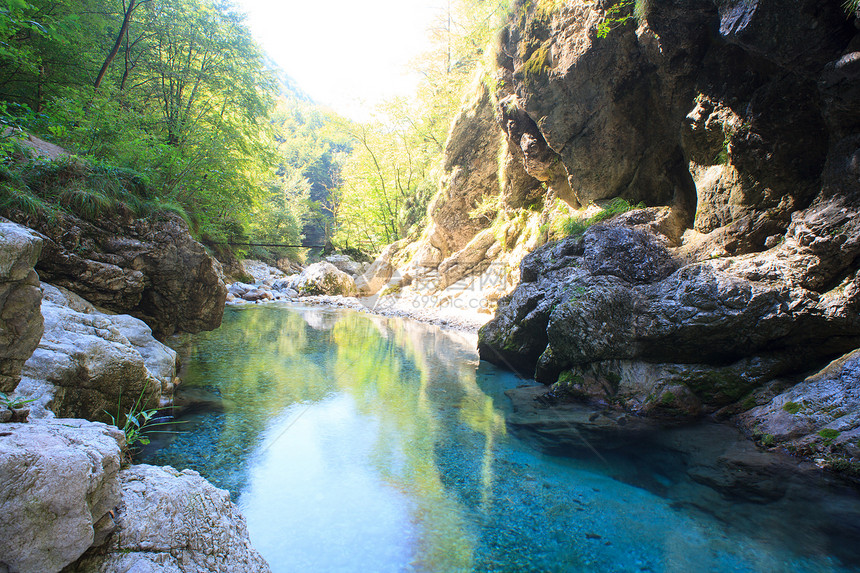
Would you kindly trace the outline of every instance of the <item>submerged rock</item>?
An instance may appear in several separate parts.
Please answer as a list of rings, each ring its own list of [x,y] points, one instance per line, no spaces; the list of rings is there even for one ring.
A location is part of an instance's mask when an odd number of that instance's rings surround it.
[[[120,502],[120,484],[118,480],[124,436],[114,427],[81,419],[36,420],[26,424],[0,424],[0,516],[0,569],[28,573],[54,573],[78,559],[90,546],[102,544],[115,526],[113,511]]]
[[[574,450],[607,450],[637,442],[657,430],[659,426],[645,418],[606,408],[597,408],[563,399],[550,393],[543,386],[524,386],[506,392],[513,405],[513,412],[507,421],[512,427],[537,443],[538,447],[549,452],[558,453]]]
[[[244,518],[225,490],[217,489],[192,470],[177,471],[170,467],[136,465],[120,472],[119,479],[122,485],[122,502],[116,516],[117,530],[101,548],[93,549],[69,569],[69,573],[112,573],[120,571],[179,573],[265,573],[270,571],[268,564],[251,546]]]
[[[43,319],[40,312],[41,296],[38,277],[33,268],[41,255],[42,239],[25,227],[0,219],[0,391],[7,393],[13,391],[19,381],[22,367],[38,344],[43,332]]]

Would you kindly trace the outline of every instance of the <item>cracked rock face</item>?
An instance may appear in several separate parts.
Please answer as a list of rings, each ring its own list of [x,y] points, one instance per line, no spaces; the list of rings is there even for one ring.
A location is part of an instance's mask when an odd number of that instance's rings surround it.
[[[823,465],[828,465],[855,473],[860,469],[860,398],[860,350],[856,350],[838,359],[767,402],[737,416],[739,424],[758,439],[767,443],[781,445],[806,456],[817,459]]]
[[[88,302],[65,290],[43,283],[44,295],[41,308],[45,319],[45,332],[34,353],[24,365],[22,381],[16,389],[18,393],[36,398],[32,415],[56,415],[60,417],[76,417],[112,423],[110,415],[118,417],[139,399],[142,409],[164,406],[172,397],[176,373],[176,352],[152,338],[151,330],[143,321],[127,315],[109,315],[98,311]]]
[[[524,167],[541,181],[551,181],[550,169],[563,169],[580,204],[618,196],[650,206],[588,229],[581,239],[568,238],[539,248],[521,261],[521,284],[499,303],[495,318],[480,331],[479,350],[483,359],[512,367],[553,387],[553,394],[637,414],[669,424],[711,413],[738,418],[762,444],[785,444],[832,467],[858,464],[852,417],[836,413],[853,411],[854,351],[860,344],[860,112],[857,15],[847,15],[837,2],[720,1],[656,0],[647,3],[635,24],[613,26],[603,38],[597,36],[598,24],[615,2],[571,1],[551,12],[522,2],[500,38],[495,76],[504,132],[517,144]],[[636,223],[657,206],[670,212],[662,225]],[[795,414],[780,409],[788,403],[803,405]]]
[[[764,253],[688,264],[672,272],[676,264],[654,236],[648,243],[646,231],[609,232],[601,226],[590,228],[582,239],[569,239],[540,248],[522,262],[522,284],[500,304],[496,317],[481,330],[479,348],[483,359],[533,369],[539,381],[558,384],[579,398],[623,405],[631,410],[648,415],[688,418],[726,406],[769,380],[842,355],[860,344],[858,273],[853,266],[860,231],[853,222],[844,196],[822,199],[796,218],[784,243]],[[638,240],[649,248],[630,248],[631,235],[645,234]]]
[[[20,379],[21,369],[38,344],[43,332],[43,320],[40,310],[42,293],[39,287],[39,279],[34,269],[42,248],[42,239],[25,227],[0,219],[0,391],[8,393],[15,389]]]
[[[118,478],[124,437],[115,427],[75,419],[56,419],[18,424],[0,424],[0,511],[4,517],[0,522],[0,569],[30,573],[54,573],[76,560],[91,546],[101,544],[115,527],[112,512],[120,503],[120,484]]]
[[[265,573],[270,571],[268,564],[251,546],[244,518],[226,491],[216,488],[192,470],[178,471],[170,467],[136,465],[120,472],[119,480],[122,485],[122,501],[117,514],[117,532],[109,538],[103,547],[92,550],[70,568],[71,573],[112,573],[118,571],[173,573]]]
[[[164,214],[144,219],[104,220],[95,225],[69,215],[63,215],[59,222],[31,218],[19,213],[10,213],[17,221],[38,231],[45,239],[42,255],[37,267],[42,280],[66,288],[98,306],[117,313],[130,314],[145,321],[160,338],[178,331],[193,332],[215,329],[220,325],[227,293],[220,264],[208,254],[203,246],[192,238],[184,221],[175,214]]]

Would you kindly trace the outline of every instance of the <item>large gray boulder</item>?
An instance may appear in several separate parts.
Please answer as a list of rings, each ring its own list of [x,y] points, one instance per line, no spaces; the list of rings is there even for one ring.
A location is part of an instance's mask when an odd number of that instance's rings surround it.
[[[112,511],[120,504],[120,484],[118,480],[124,436],[114,427],[82,420],[59,419],[33,421],[29,423],[0,425],[0,516],[0,570],[24,573],[54,573],[78,559],[90,546],[102,543],[115,526]]]
[[[332,295],[353,296],[357,295],[356,283],[354,279],[328,262],[319,262],[309,266],[297,277],[292,280],[290,287],[297,291],[300,295]]]
[[[362,273],[362,264],[353,260],[351,257],[341,254],[335,254],[326,257],[325,261],[330,263],[340,270],[354,277]]]
[[[656,238],[639,237],[642,247],[632,247],[631,237],[645,230],[590,228],[582,239],[569,239],[542,247],[524,259],[521,268],[522,282],[511,295],[501,300],[496,317],[480,331],[480,356],[490,361],[520,368],[578,399],[601,402],[651,416],[684,419],[722,408],[778,377],[802,372],[811,366],[838,356],[860,345],[860,290],[852,260],[860,254],[860,227],[850,215],[858,209],[843,196],[824,198],[796,217],[784,242],[764,253],[692,263],[672,272],[676,263],[662,250]]]
[[[40,310],[41,294],[38,277],[34,270],[42,248],[42,240],[30,230],[19,225],[0,219],[0,391],[10,393],[18,383],[23,365],[37,346],[43,331],[43,322]]]
[[[92,550],[69,569],[69,573],[113,573],[117,572],[154,573],[265,573],[270,571],[268,564],[251,546],[244,519],[236,505],[232,503],[228,492],[214,487],[192,470],[177,471],[170,467],[136,465],[120,472],[119,477],[122,487],[122,503],[116,517],[117,530],[103,547]]]
[[[227,292],[220,263],[206,251],[203,245],[193,239],[185,222],[175,213],[158,213],[146,218],[105,217],[96,223],[88,222],[70,215],[58,214],[56,220],[10,211],[9,217],[26,224],[40,233],[45,240],[42,255],[36,268],[42,280],[66,288],[98,306],[117,313],[130,314],[145,321],[160,338],[178,331],[195,332],[216,329],[221,323]]]
[[[143,321],[127,315],[109,315],[98,311],[86,301],[67,291],[43,283],[45,297],[42,303],[42,313],[45,318],[45,331],[37,349],[24,365],[22,381],[16,392],[37,398],[36,404],[43,405],[59,417],[77,417],[111,423],[111,415],[119,418],[141,397],[140,407],[151,408],[165,405],[172,397],[176,373],[176,353],[153,338],[151,331]]]

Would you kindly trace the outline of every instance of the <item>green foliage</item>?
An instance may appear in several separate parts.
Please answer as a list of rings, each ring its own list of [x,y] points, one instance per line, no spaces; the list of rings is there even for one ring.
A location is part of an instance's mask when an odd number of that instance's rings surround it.
[[[505,21],[508,11],[508,0],[452,0],[431,32],[432,49],[415,62],[415,71],[423,78],[413,99],[395,98],[380,105],[370,120],[362,123],[343,122],[342,130],[352,138],[354,150],[344,168],[334,207],[335,241],[340,247],[359,247],[362,251],[375,252],[386,244],[419,233],[430,201],[437,191],[441,159],[450,124],[460,109],[464,96],[475,89],[471,81],[475,73],[492,52],[488,47]],[[482,78],[492,93],[498,82],[486,72]],[[555,0],[541,0],[541,4],[555,4]]]
[[[24,396],[14,397],[9,397],[5,392],[0,392],[0,407],[4,407],[10,409],[19,409],[29,403],[34,402],[37,398],[29,398]]]
[[[802,405],[798,403],[789,401],[783,405],[782,409],[790,414],[796,414],[802,409]]]
[[[575,216],[567,218],[562,224],[562,232],[567,236],[575,236],[583,234],[590,226],[597,223],[611,218],[615,216],[632,210],[645,208],[644,201],[634,205],[622,198],[614,198],[609,203],[602,207],[600,211],[587,219],[582,219]]]
[[[763,445],[769,447],[773,445],[775,441],[775,437],[773,435],[769,434],[764,434],[761,439],[762,446]]]
[[[127,446],[132,453],[142,445],[150,444],[149,434],[156,432],[155,428],[170,425],[171,422],[157,421],[157,415],[160,409],[142,409],[145,402],[146,389],[144,387],[133,405],[125,412],[122,408],[122,395],[120,394],[117,405],[116,416],[106,411],[105,412],[110,418],[112,424],[116,426],[124,433]]]
[[[279,136],[270,120],[278,87],[264,62],[263,54],[252,39],[243,18],[230,3],[219,0],[146,0],[134,6],[112,0],[11,0],[9,8],[0,9],[0,95],[0,126],[27,130],[73,150],[90,165],[115,165],[137,171],[155,195],[141,198],[137,192],[119,198],[97,186],[67,187],[62,196],[5,181],[4,199],[7,206],[29,211],[45,210],[42,202],[93,218],[121,204],[136,213],[159,208],[180,213],[198,235],[228,240],[237,225],[244,230],[279,207],[267,201],[270,190],[280,185],[282,161],[278,157]],[[22,161],[11,135],[0,131],[0,155]],[[310,204],[301,203],[289,234],[298,238]],[[127,9],[131,19],[124,36],[117,38]],[[105,178],[126,181],[121,173],[105,171]],[[12,199],[12,188],[25,195]],[[98,69],[107,71],[96,80]]]
[[[844,10],[849,13],[856,12],[854,11],[860,10],[860,0],[844,0],[843,5]]]
[[[604,19],[598,24],[597,33],[598,38],[606,38],[612,30],[621,27],[634,20],[638,20],[642,19],[647,8],[647,0],[620,0],[606,9]]]
[[[0,211],[17,210],[29,215],[37,215],[52,218],[59,212],[67,212],[91,221],[110,214],[132,214],[136,216],[144,216],[166,210],[172,210],[189,220],[182,207],[160,199],[145,177],[131,170],[100,165],[73,158],[64,157],[53,161],[31,161],[0,171]]]

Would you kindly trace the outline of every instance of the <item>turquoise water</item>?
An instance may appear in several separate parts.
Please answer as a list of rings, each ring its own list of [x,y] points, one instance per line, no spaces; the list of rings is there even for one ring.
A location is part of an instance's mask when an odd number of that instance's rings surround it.
[[[156,439],[140,461],[195,469],[218,486],[229,490],[245,514],[253,543],[275,572],[526,571],[852,571],[860,562],[860,502],[854,492],[823,481],[815,486],[772,475],[764,492],[735,491],[702,460],[709,448],[725,439],[728,428],[703,426],[667,434],[660,440],[606,452],[541,451],[527,435],[515,435],[505,422],[511,408],[504,391],[523,383],[517,377],[478,360],[473,337],[419,323],[322,308],[262,305],[227,310],[221,329],[173,341],[184,360],[182,393],[195,406],[182,415],[181,433]]]

